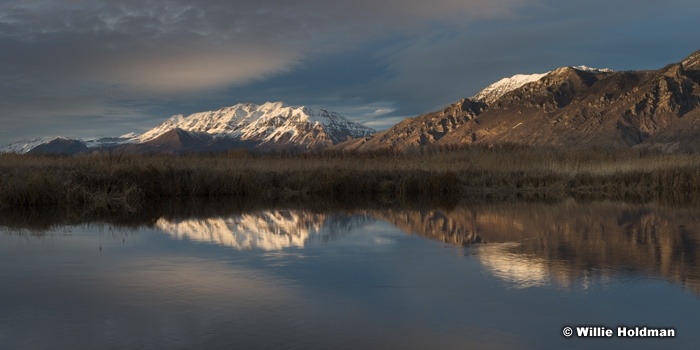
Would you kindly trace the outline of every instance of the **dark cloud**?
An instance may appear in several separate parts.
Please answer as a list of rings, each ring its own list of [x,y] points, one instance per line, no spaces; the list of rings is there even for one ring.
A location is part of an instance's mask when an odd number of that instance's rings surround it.
[[[288,69],[315,51],[333,50],[361,42],[369,36],[381,35],[381,31],[417,30],[425,20],[439,20],[444,16],[455,20],[458,14],[476,16],[493,16],[505,13],[517,0],[499,0],[494,2],[438,0],[427,6],[421,2],[409,5],[400,1],[371,2],[367,1],[344,2],[310,1],[220,1],[216,0],[188,1],[11,1],[0,5],[0,39],[8,54],[2,56],[4,69],[44,78],[89,80],[134,89],[168,93],[243,83]]]
[[[145,113],[143,109],[114,108],[121,100],[160,99],[164,102],[177,97],[187,99],[192,94],[212,93],[228,86],[236,86],[273,77],[289,71],[318,56],[358,46],[368,39],[393,34],[419,31],[429,21],[450,21],[457,23],[465,19],[492,18],[512,15],[513,8],[523,5],[524,0],[468,1],[437,0],[430,3],[392,0],[379,2],[365,0],[350,2],[334,2],[309,0],[243,1],[204,0],[196,1],[133,0],[105,1],[16,0],[0,2],[0,96],[0,119],[14,122],[0,135],[0,139],[19,135],[16,131],[45,126],[45,118],[60,119],[70,115],[90,117],[125,113],[125,118]],[[14,124],[16,115],[23,115],[24,123]]]
[[[283,100],[287,103],[326,106],[382,128],[399,118],[425,112],[470,95],[490,82],[515,73],[540,72],[568,64],[604,65],[619,69],[653,68],[697,49],[694,37],[700,26],[692,17],[700,8],[695,0],[671,0],[661,3],[644,0],[631,5],[621,0],[574,2],[511,0],[384,0],[329,1],[311,0],[199,0],[92,0],[13,0],[0,2],[0,123],[0,145],[27,136],[60,134],[90,136],[84,133],[104,130],[98,134],[115,134],[148,128],[172,113],[186,113],[249,101]]]

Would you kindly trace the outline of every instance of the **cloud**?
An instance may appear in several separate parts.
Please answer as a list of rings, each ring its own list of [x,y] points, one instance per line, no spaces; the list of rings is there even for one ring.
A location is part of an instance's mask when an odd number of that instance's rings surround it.
[[[114,85],[141,93],[145,90],[167,93],[184,92],[244,83],[288,70],[301,61],[319,52],[337,50],[386,33],[412,31],[429,21],[451,20],[456,23],[466,18],[506,16],[519,0],[475,1],[438,0],[427,4],[423,2],[390,1],[374,2],[366,1],[344,2],[312,1],[156,1],[36,1],[11,1],[0,4],[0,43],[10,54],[1,56],[5,78],[10,70],[46,82],[72,80],[95,82]]]
[[[24,112],[27,119],[8,128],[27,129],[45,117],[62,118],[65,111],[72,115],[96,116],[114,110],[114,105],[126,100],[189,98],[193,94],[218,93],[223,88],[273,78],[325,55],[358,47],[368,41],[395,36],[413,36],[437,22],[458,26],[473,20],[514,16],[514,10],[527,4],[526,0],[450,0],[420,1],[390,0],[383,1],[257,0],[169,0],[92,0],[10,0],[0,2],[0,114],[0,120],[16,120],[18,114]],[[18,130],[5,130],[4,138]]]
[[[75,5],[23,8],[5,12],[1,18],[5,26],[0,35],[0,44],[10,52],[1,58],[4,76],[21,74],[21,78],[38,83],[69,83],[68,88],[80,83],[101,84],[139,93],[146,91],[157,93],[185,92],[242,83],[288,69],[299,59],[300,55],[293,47],[271,39],[267,33],[256,33],[259,37],[242,34],[236,25],[217,25],[215,19],[207,20],[205,13],[192,9],[158,3],[158,6],[139,8],[109,5]]]

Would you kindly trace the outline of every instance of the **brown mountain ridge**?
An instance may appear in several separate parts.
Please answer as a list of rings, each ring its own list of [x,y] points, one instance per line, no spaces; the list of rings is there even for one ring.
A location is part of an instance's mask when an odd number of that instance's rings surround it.
[[[440,111],[407,119],[385,131],[363,138],[340,144],[335,148],[347,150],[370,150],[389,149],[404,150],[424,146],[457,146],[473,144],[493,145],[503,143],[574,148],[602,147],[607,148],[647,147],[670,151],[688,149],[700,149],[700,50],[680,62],[668,65],[658,70],[613,72],[608,70],[589,70],[566,67],[555,69],[536,81],[528,83],[504,94],[491,103],[464,99]]]

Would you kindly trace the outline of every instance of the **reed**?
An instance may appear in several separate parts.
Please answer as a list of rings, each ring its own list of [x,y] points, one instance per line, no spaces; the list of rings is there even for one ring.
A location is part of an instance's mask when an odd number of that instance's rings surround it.
[[[693,201],[700,196],[700,154],[665,154],[631,150],[616,151],[602,150],[566,150],[503,145],[496,147],[468,147],[457,149],[422,148],[400,153],[389,150],[367,153],[328,152],[299,154],[257,154],[240,150],[223,154],[153,155],[104,153],[74,156],[42,156],[0,154],[0,207],[34,207],[52,205],[64,205],[89,211],[136,211],[146,202],[163,198],[193,199],[232,198],[245,201],[270,201],[293,198],[313,200],[320,198],[337,202],[360,201],[424,201],[449,202],[472,196],[482,196],[562,198],[566,197],[684,201]]]

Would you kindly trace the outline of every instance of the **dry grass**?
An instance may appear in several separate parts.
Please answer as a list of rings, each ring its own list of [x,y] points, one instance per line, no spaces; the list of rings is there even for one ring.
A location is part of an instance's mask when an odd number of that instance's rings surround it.
[[[694,201],[700,194],[700,154],[659,154],[634,151],[575,151],[507,146],[492,148],[476,147],[454,150],[420,149],[405,153],[383,152],[357,154],[347,153],[333,153],[290,155],[255,155],[240,151],[215,155],[143,155],[101,154],[67,157],[35,156],[6,154],[0,155],[0,207],[33,207],[49,205],[64,205],[88,211],[135,211],[147,201],[162,198],[234,198],[246,201],[269,201],[292,198],[315,200],[319,198],[332,201],[456,201],[469,196],[496,195],[563,198],[569,196],[577,197],[681,201]]]

